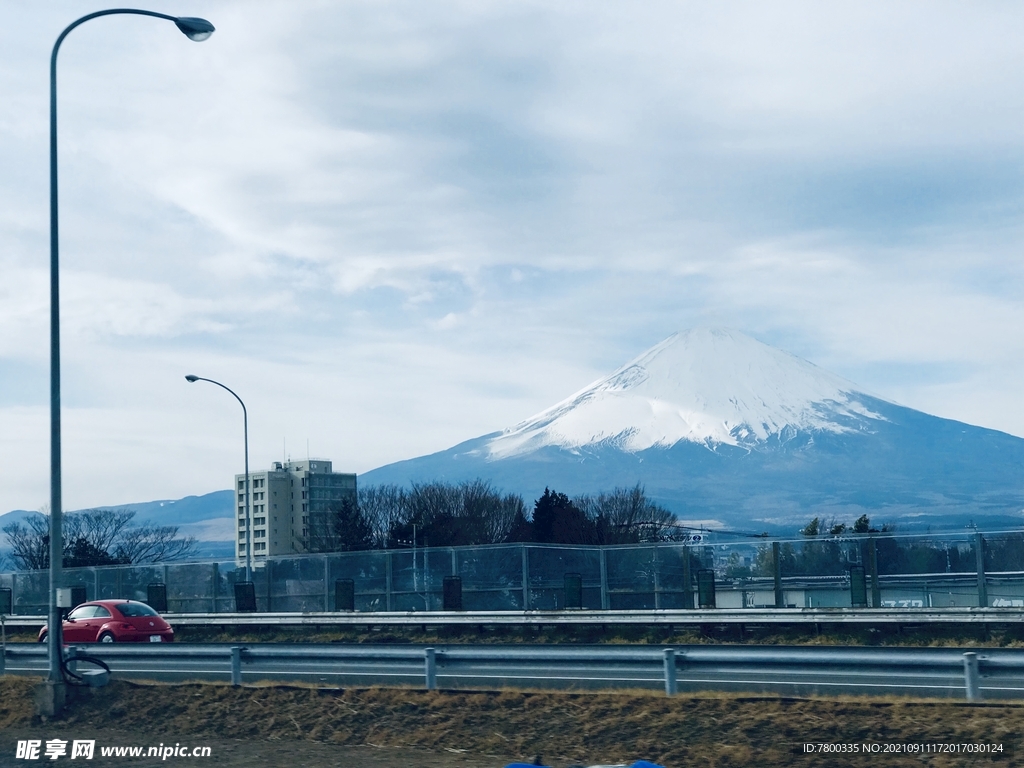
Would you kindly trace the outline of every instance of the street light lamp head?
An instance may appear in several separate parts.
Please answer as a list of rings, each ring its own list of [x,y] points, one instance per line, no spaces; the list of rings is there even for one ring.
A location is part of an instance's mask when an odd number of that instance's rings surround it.
[[[204,41],[210,37],[216,28],[208,21],[202,18],[190,17],[179,17],[175,19],[175,23],[179,30],[191,40],[198,42]]]
[[[185,377],[188,382],[193,383],[197,381],[199,377],[198,377],[194,375],[186,375]]]

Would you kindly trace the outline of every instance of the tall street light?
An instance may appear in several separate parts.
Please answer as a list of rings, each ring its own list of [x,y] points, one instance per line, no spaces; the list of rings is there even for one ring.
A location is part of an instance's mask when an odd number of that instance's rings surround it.
[[[128,9],[111,9],[92,13],[78,19],[64,29],[57,39],[52,51],[50,66],[50,222],[51,380],[51,476],[49,554],[48,684],[54,692],[46,709],[54,710],[48,714],[58,714],[63,705],[61,610],[57,606],[57,590],[62,580],[62,525],[59,320],[57,127],[57,55],[62,42],[72,30],[86,21],[102,16],[121,14],[143,15],[171,21],[190,39],[198,42],[209,38],[215,29],[210,22],[200,18],[176,17],[144,10]]]
[[[248,451],[247,422],[247,411],[244,403],[236,393],[222,383],[206,378],[193,375],[184,376],[188,382],[204,381],[220,387],[230,393],[241,405],[243,412],[244,438],[245,462],[245,550],[246,554],[245,581],[251,584],[251,541],[250,532],[251,528],[250,507],[250,485]],[[233,488],[233,498],[235,492]]]

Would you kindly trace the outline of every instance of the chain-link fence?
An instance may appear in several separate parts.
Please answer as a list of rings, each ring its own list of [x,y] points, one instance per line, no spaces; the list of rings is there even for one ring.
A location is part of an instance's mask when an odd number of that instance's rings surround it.
[[[561,610],[567,607],[620,610],[672,609],[702,607],[737,608],[786,607],[920,607],[975,606],[1024,607],[1024,532],[977,533],[969,532],[924,536],[878,534],[724,541],[722,536],[705,534],[700,544],[669,543],[600,547],[522,544],[320,554],[274,558],[252,571],[258,611],[313,612],[338,610],[336,584],[350,581],[355,611],[429,611],[445,609],[445,581],[457,576],[461,610]],[[64,569],[64,586],[82,586],[87,600],[110,598],[146,600],[152,584],[164,585],[169,613],[214,613],[235,611],[235,584],[244,580],[244,570],[231,560],[187,563]],[[36,615],[47,612],[47,571],[0,573],[0,613],[9,605],[13,614]]]

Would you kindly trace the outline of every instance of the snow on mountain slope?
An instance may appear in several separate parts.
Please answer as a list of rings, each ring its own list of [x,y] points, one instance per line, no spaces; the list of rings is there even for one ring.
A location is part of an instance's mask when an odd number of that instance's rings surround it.
[[[571,450],[603,442],[632,453],[655,447],[669,447],[683,440],[708,445],[754,446],[775,437],[784,441],[798,432],[827,432],[836,434],[870,429],[871,422],[885,419],[861,404],[857,385],[801,359],[733,330],[697,329],[676,333],[611,374],[545,411],[499,434],[484,446],[482,452],[490,461],[525,454],[550,445]]]

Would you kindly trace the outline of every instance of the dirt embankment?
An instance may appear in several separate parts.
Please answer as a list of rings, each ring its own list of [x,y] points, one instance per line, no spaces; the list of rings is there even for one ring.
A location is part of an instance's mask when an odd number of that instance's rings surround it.
[[[327,689],[299,686],[232,687],[218,684],[144,684],[119,681],[78,703],[62,723],[39,723],[32,714],[30,679],[4,678],[0,680],[0,735],[40,733],[36,738],[54,738],[58,731],[131,734],[138,742],[153,743],[187,737],[239,744],[239,762],[215,761],[208,764],[270,766],[259,757],[274,752],[309,755],[292,765],[334,765],[342,753],[329,750],[373,746],[377,751],[357,764],[397,768],[402,765],[502,766],[507,761],[543,755],[548,766],[649,759],[667,766],[818,766],[1023,765],[1024,704],[967,703],[861,698],[840,700],[731,695],[686,695],[670,698],[649,693],[433,692],[396,688]],[[804,755],[802,744],[822,742],[853,744],[1003,744],[1003,752],[984,757],[973,754],[854,754]],[[419,758],[399,757],[400,750],[411,748]],[[325,763],[303,748],[323,750]]]

